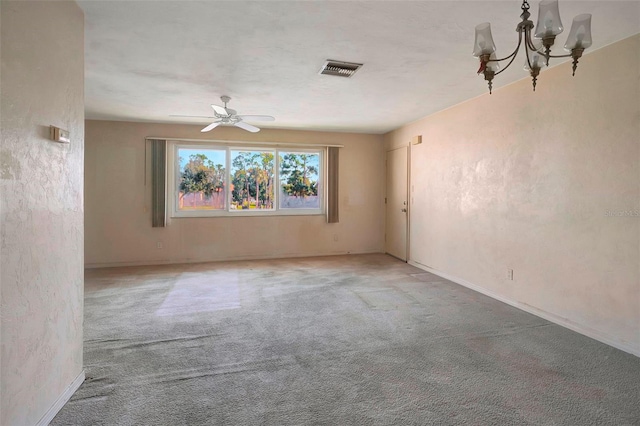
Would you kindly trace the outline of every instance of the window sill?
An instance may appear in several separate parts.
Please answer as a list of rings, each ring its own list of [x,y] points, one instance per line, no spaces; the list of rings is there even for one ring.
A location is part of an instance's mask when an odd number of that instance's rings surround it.
[[[227,211],[203,214],[202,212],[185,212],[177,214],[173,214],[170,218],[174,219],[205,218],[221,218],[244,217],[262,217],[285,216],[325,216],[325,213],[315,210],[288,212],[280,210],[281,211],[241,211],[227,212]]]

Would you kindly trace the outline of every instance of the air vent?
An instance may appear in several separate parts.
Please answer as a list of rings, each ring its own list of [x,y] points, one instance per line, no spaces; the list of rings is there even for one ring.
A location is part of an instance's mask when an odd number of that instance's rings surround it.
[[[320,74],[351,78],[357,70],[361,68],[363,64],[344,62],[331,60],[327,60],[320,71]]]

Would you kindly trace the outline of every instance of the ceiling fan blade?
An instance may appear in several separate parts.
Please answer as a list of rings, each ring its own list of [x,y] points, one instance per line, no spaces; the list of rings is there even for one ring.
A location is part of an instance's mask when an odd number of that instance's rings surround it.
[[[261,130],[259,128],[244,122],[241,121],[239,122],[234,123],[234,125],[250,132],[255,133]]]
[[[225,108],[222,107],[214,104],[211,104],[211,106],[217,114],[224,115],[229,115]]]
[[[200,116],[182,115],[168,115],[171,117],[176,117],[193,118],[201,118],[214,119],[217,117],[205,116]]]
[[[245,121],[275,121],[275,118],[271,116],[265,115],[239,115],[240,118]]]
[[[206,132],[210,131],[222,123],[219,121],[218,121],[210,124],[201,130],[201,132]]]

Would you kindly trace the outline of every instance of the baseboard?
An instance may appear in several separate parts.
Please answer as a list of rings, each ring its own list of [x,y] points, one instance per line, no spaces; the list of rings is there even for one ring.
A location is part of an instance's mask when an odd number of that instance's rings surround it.
[[[571,330],[618,349],[636,356],[640,358],[640,348],[635,347],[612,339],[599,331],[583,325],[572,322],[568,319],[524,303],[513,300],[465,280],[427,266],[414,261],[409,261],[408,263],[418,268],[439,276],[453,282],[519,309]]]
[[[54,418],[57,414],[81,385],[85,379],[85,371],[83,370],[71,383],[59,397],[40,420],[37,424],[37,426],[47,426]]]
[[[381,254],[385,252],[381,249],[377,250],[349,251],[330,252],[294,253],[281,253],[270,255],[229,256],[231,257],[215,259],[191,259],[187,258],[183,259],[157,260],[126,262],[118,262],[88,263],[84,265],[86,269],[108,268],[117,267],[140,266],[158,266],[163,265],[186,264],[201,263],[218,262],[256,260],[282,259],[295,258],[334,256],[347,255],[374,254]]]

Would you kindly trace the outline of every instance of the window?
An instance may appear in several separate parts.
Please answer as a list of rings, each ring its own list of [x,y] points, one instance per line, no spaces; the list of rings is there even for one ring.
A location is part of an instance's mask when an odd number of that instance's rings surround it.
[[[225,150],[213,149],[177,148],[178,155],[179,175],[177,181],[178,211],[193,211],[224,210],[226,206],[227,179],[226,172],[226,154]]]
[[[324,210],[323,183],[323,148],[295,148],[279,149],[273,148],[228,146],[221,144],[185,144],[174,142],[168,159],[175,172],[170,174],[168,183],[171,215],[177,217],[225,216],[242,215],[281,215],[322,214]]]
[[[319,186],[320,158],[319,153],[287,151],[279,153],[280,174],[280,209],[320,209]]]
[[[275,168],[275,151],[231,150],[231,201],[230,206],[231,210],[274,210],[275,204],[274,188]]]

